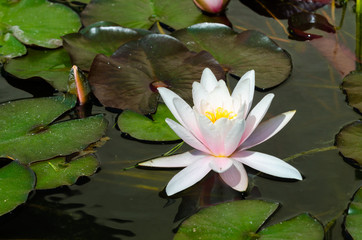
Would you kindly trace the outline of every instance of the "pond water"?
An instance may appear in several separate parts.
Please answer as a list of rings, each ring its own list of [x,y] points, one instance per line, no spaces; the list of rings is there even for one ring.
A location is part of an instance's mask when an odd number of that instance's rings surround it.
[[[171,198],[165,196],[163,189],[171,177],[180,170],[170,169],[147,169],[135,168],[125,169],[143,160],[158,156],[170,150],[177,143],[167,144],[157,144],[145,143],[122,137],[115,124],[118,114],[96,105],[92,113],[104,113],[110,123],[106,134],[110,137],[109,141],[97,151],[97,156],[101,163],[101,168],[93,177],[80,179],[77,184],[69,187],[63,187],[48,191],[37,191],[32,194],[27,202],[12,212],[0,218],[0,239],[172,239],[175,230],[184,218],[194,213],[202,206],[238,199],[262,199],[281,203],[281,207],[268,224],[273,224],[307,211],[320,220],[324,225],[335,221],[327,235],[327,239],[344,239],[342,225],[344,212],[353,194],[362,185],[362,172],[354,168],[345,161],[336,149],[303,155],[288,161],[302,173],[305,179],[297,182],[271,178],[248,169],[250,183],[248,192],[240,193],[232,190],[220,180],[216,174],[210,174],[202,181],[183,193]],[[281,27],[274,19],[261,16],[255,13],[238,1],[231,1],[227,14],[237,32],[242,28],[259,30],[272,37],[281,47],[289,52],[293,61],[293,70],[290,78],[281,85],[267,92],[256,92],[254,104],[270,91],[276,95],[266,118],[273,116],[286,111],[296,109],[297,113],[288,125],[278,134],[266,142],[252,149],[282,158],[313,149],[333,147],[335,136],[342,127],[361,117],[346,102],[340,86],[343,78],[340,72],[348,68],[337,69],[320,51],[322,43],[289,40]],[[3,72],[0,78],[0,102],[31,97],[30,91],[38,96],[51,94],[45,83],[43,88],[32,87],[34,80],[24,87],[25,81],[14,80]],[[337,31],[339,43],[354,53],[355,43],[355,16],[350,3],[345,17],[343,27]],[[331,15],[331,8],[327,6],[317,11]],[[342,9],[336,9],[336,22],[341,18]],[[185,151],[189,147],[183,146],[180,151]],[[287,27],[287,20],[280,21]],[[235,80],[230,78],[230,82],[235,84]]]

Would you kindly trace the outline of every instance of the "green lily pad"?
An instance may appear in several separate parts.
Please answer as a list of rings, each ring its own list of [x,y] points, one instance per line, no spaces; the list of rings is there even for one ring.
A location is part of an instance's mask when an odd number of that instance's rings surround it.
[[[249,70],[254,69],[256,73],[256,87],[263,89],[268,89],[276,86],[280,84],[288,78],[292,69],[292,63],[290,55],[264,34],[254,30],[249,30],[238,34],[225,25],[214,23],[201,23],[190,27],[173,32],[171,35],[183,42],[190,50],[198,52],[204,50],[209,51],[223,67],[227,71],[232,74],[240,77]]]
[[[342,87],[345,92],[346,93],[349,105],[350,105],[356,108],[362,113],[362,72],[357,72],[357,71],[349,74],[344,78],[343,82]]]
[[[82,150],[90,144],[97,141],[103,136],[107,126],[107,123],[103,116],[99,115],[81,119],[70,120],[49,125],[57,117],[74,106],[76,100],[75,96],[60,96],[55,97],[21,100],[7,103],[0,105],[0,141],[0,157],[8,157],[16,159],[25,164],[33,162],[70,154]]]
[[[354,240],[361,240],[362,238],[362,227],[361,229],[362,223],[362,188],[361,186],[357,192],[356,192],[352,201],[349,206],[348,213],[348,214],[345,219],[345,225],[347,232],[351,235]]]
[[[158,104],[156,113],[151,115],[152,119],[138,113],[132,111],[126,110],[119,116],[118,121],[118,125],[121,131],[128,134],[134,138],[141,140],[152,141],[172,141],[180,139],[168,125],[165,121],[166,118],[169,118],[175,121],[176,120],[165,104]]]
[[[88,155],[80,158],[75,159],[68,162],[65,157],[60,157],[53,159],[34,163],[29,166],[35,173],[37,178],[36,189],[49,189],[58,187],[64,185],[71,185],[75,183],[80,176],[89,176],[94,174],[98,168],[100,164],[96,157],[92,155]]]
[[[132,110],[144,114],[154,113],[156,111],[158,96],[157,87],[162,86],[170,88],[181,97],[192,104],[192,83],[195,81],[200,81],[202,71],[207,67],[211,69],[218,79],[224,79],[225,75],[221,67],[213,57],[208,53],[204,51],[197,53],[189,51],[186,46],[176,39],[167,35],[157,34],[149,34],[138,40],[129,42],[123,45],[110,57],[101,54],[97,55],[93,62],[88,79],[95,95],[104,106],[116,108]]]
[[[22,79],[26,79],[34,77],[39,77],[44,79],[56,89],[60,91],[67,91],[67,87],[69,74],[71,67],[70,59],[68,54],[63,48],[55,50],[38,50],[28,49],[28,54],[23,57],[14,59],[10,59],[4,67],[5,71],[17,77]]]
[[[277,208],[279,204],[258,200],[244,200],[221,204],[204,209],[183,222],[174,239],[177,240],[198,239],[229,240],[271,239],[286,240],[302,240],[306,239],[311,240],[322,240],[324,237],[324,230],[320,223],[307,214],[300,215],[292,219],[264,229],[258,232],[258,230]]]
[[[35,185],[35,176],[33,172],[28,168],[15,161],[14,161],[0,169],[0,216],[14,209],[19,205],[23,203],[27,200],[29,192],[32,191]]]
[[[77,14],[69,8],[61,4],[51,3],[45,0],[23,0],[19,1],[11,1],[7,4],[5,3],[0,6],[0,22],[7,27],[7,32],[9,32],[24,44],[31,45],[35,45],[48,48],[56,48],[62,45],[60,37],[66,34],[78,31],[81,26],[80,20]]]
[[[101,53],[107,56],[111,56],[120,46],[129,41],[137,39],[144,35],[151,33],[145,30],[141,31],[122,27],[114,23],[106,22],[97,22],[83,29],[78,33],[73,33],[63,36],[63,46],[68,52],[74,65],[76,65],[83,70],[89,71],[91,65],[94,58],[97,54]]]
[[[86,26],[99,21],[107,21],[114,22],[124,27],[149,29],[156,21],[164,23],[175,29],[183,28],[201,22],[214,22],[213,18],[203,15],[197,8],[192,1],[186,0],[179,0],[175,1],[171,0],[138,0],[136,5],[133,1],[125,0],[110,0],[106,1],[98,0],[93,0],[84,10],[81,15],[83,24]]]
[[[337,134],[336,139],[336,145],[341,154],[345,157],[353,160],[356,161],[360,168],[361,166],[362,168],[362,122],[360,121],[356,121],[342,128],[340,132]]]
[[[3,35],[0,34],[0,62],[4,61],[4,59],[17,57],[26,54],[27,50],[26,47],[13,36],[9,33],[7,33]]]

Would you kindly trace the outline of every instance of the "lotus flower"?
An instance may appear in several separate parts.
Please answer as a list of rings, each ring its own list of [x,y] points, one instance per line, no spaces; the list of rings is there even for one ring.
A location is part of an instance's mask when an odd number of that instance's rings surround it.
[[[239,81],[231,95],[224,81],[216,79],[210,69],[206,68],[203,72],[200,83],[194,82],[192,88],[194,107],[192,108],[181,98],[169,89],[160,86],[158,90],[164,101],[179,123],[167,118],[167,123],[180,138],[195,149],[181,154],[149,160],[140,164],[141,166],[162,167],[186,167],[171,179],[166,188],[167,195],[172,195],[193,185],[199,181],[212,170],[219,173],[224,182],[236,190],[245,191],[248,185],[248,177],[243,164],[260,171],[274,176],[301,180],[302,176],[299,171],[282,160],[270,155],[252,151],[248,151],[248,149],[265,141],[281,130],[293,116],[295,111],[285,112],[260,124],[272,101],[274,94],[267,94],[250,112],[255,86],[255,74],[253,70],[246,73]]]
[[[222,12],[226,7],[230,0],[193,0],[197,7],[206,12],[214,14]]]

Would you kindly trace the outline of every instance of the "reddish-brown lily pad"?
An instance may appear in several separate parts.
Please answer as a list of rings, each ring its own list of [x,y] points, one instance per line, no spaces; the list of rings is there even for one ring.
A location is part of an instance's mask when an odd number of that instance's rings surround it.
[[[186,46],[176,39],[167,35],[155,34],[150,34],[138,40],[129,42],[123,45],[110,57],[101,54],[97,55],[92,64],[89,76],[89,81],[95,95],[104,106],[122,109],[129,109],[144,114],[155,112],[159,95],[157,91],[157,87],[162,86],[170,88],[184,99],[190,103],[192,102],[191,90],[193,81],[199,81],[203,70],[207,67],[211,69],[218,79],[223,79],[225,76],[221,67],[213,57],[209,53],[204,51],[197,53],[189,51]]]

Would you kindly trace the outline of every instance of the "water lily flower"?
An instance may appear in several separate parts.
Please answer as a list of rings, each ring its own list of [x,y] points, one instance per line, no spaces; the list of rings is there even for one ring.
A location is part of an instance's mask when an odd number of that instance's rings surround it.
[[[196,6],[202,10],[206,12],[214,14],[222,12],[226,7],[230,0],[193,0]]]
[[[281,130],[293,116],[295,111],[286,112],[272,118],[260,124],[272,101],[274,94],[268,94],[250,111],[254,94],[255,82],[255,73],[252,69],[241,78],[231,94],[223,80],[218,81],[210,69],[206,68],[203,72],[200,82],[194,82],[192,88],[194,107],[192,108],[181,98],[169,89],[160,86],[158,90],[164,101],[179,123],[169,119],[165,120],[178,136],[195,149],[181,154],[159,158],[140,163],[141,166],[160,167],[186,167],[171,179],[166,188],[166,194],[172,195],[193,185],[199,181],[212,170],[219,173],[224,182],[236,190],[245,191],[248,185],[248,177],[243,164],[260,171],[274,176],[301,180],[302,177],[298,170],[279,158],[259,152],[249,151],[248,149],[265,141]]]

